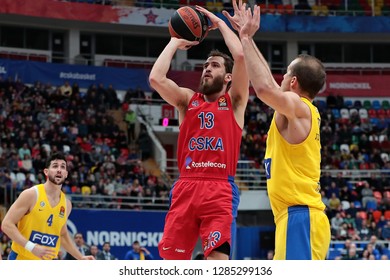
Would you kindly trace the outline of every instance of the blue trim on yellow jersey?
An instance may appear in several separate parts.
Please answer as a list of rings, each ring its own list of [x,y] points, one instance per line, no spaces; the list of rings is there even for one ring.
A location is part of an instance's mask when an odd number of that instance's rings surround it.
[[[310,215],[308,206],[292,206],[288,208],[287,236],[286,239],[286,260],[310,260],[311,258],[310,225]]]
[[[8,256],[8,260],[16,260],[18,256],[18,255],[15,251],[11,250]]]

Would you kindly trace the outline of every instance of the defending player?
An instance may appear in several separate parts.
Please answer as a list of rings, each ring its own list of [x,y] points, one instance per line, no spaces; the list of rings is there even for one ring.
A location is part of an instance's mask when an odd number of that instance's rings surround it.
[[[245,60],[250,80],[258,98],[275,110],[268,134],[266,152],[264,161],[267,180],[267,187],[276,226],[275,241],[275,254],[274,259],[282,260],[287,259],[321,260],[325,259],[330,243],[330,227],[328,218],[324,212],[325,206],[321,199],[319,182],[320,176],[321,145],[320,140],[320,114],[312,102],[325,83],[326,75],[324,67],[320,61],[314,57],[307,55],[300,55],[291,62],[280,86],[276,82],[273,77],[266,61],[256,46],[253,37],[259,27],[260,21],[260,8],[255,6],[252,13],[240,0],[238,7],[235,0],[233,2],[235,18],[228,16],[229,21],[239,33],[245,56]]]

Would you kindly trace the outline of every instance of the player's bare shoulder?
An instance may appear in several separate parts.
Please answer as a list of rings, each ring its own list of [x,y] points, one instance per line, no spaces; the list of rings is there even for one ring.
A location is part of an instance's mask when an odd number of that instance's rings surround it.
[[[31,203],[35,203],[35,202],[37,198],[37,191],[35,186],[32,187],[24,190],[20,193],[18,199],[27,200],[31,200]]]
[[[25,190],[21,192],[16,201],[15,201],[13,206],[17,208],[21,208],[26,209],[27,212],[29,212],[34,206],[37,200],[37,192],[34,186],[30,188]]]

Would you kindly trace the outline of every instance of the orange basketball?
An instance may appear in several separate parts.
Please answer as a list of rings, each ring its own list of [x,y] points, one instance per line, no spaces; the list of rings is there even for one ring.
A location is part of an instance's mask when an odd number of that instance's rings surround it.
[[[185,39],[189,41],[197,41],[201,42],[208,34],[208,20],[206,16],[202,13],[198,11],[194,8],[190,6],[185,6],[176,10],[170,19],[168,24],[169,32],[172,37],[181,38]]]

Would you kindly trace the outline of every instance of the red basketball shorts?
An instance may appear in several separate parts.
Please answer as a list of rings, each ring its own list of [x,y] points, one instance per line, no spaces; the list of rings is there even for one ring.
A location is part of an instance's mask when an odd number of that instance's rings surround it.
[[[170,208],[166,216],[163,237],[158,246],[160,255],[163,259],[174,260],[186,260],[191,259],[193,251],[199,237],[201,237],[205,258],[215,249],[226,242],[230,243],[230,258],[232,254],[233,244],[235,237],[237,212],[239,201],[239,190],[232,177],[225,180],[216,179],[184,178],[180,178],[174,185],[170,194]]]

